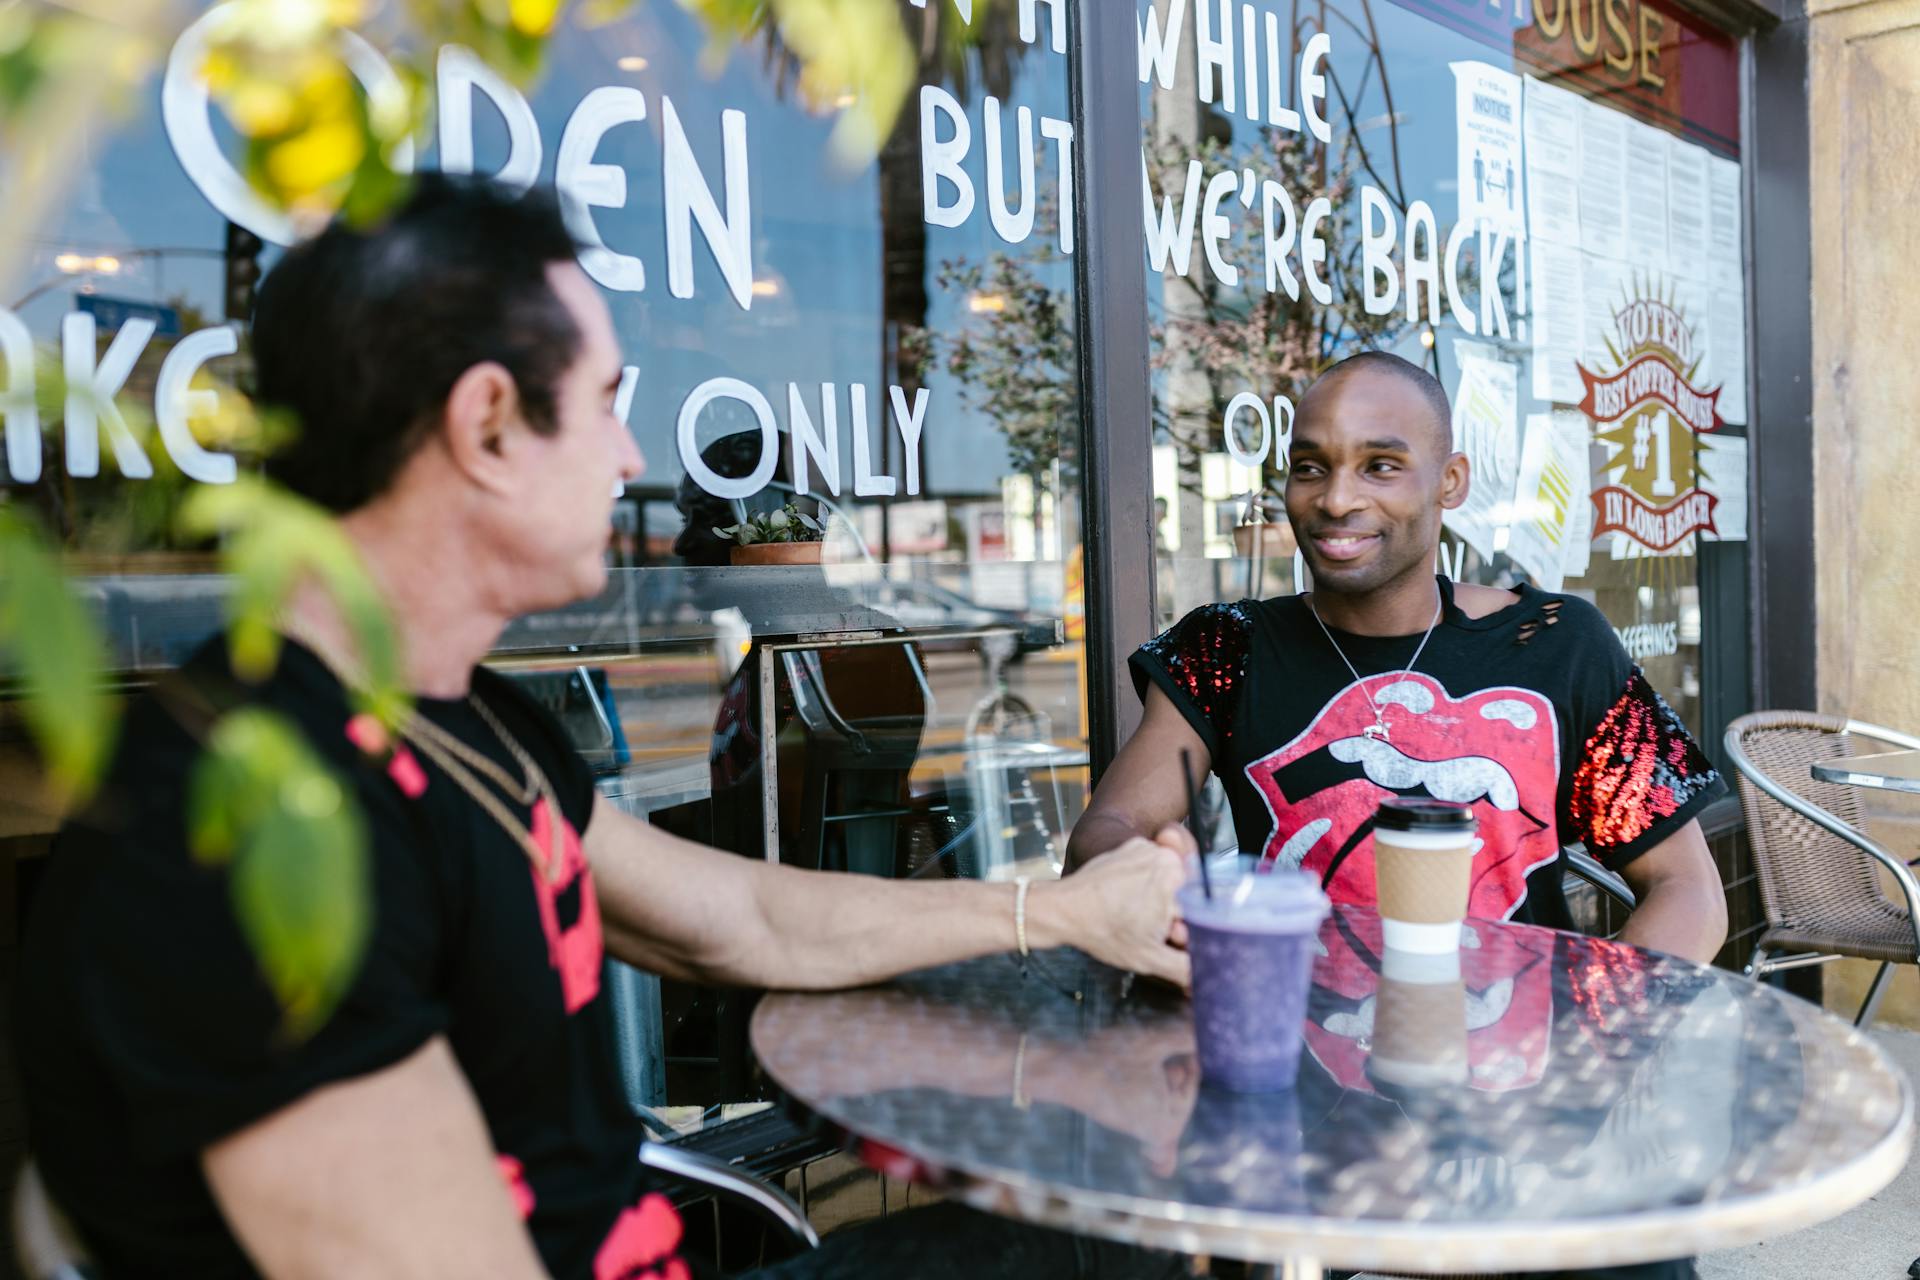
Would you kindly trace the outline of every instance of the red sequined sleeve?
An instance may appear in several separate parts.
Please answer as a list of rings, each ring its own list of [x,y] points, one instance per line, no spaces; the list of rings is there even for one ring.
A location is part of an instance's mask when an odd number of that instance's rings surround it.
[[[1635,667],[1624,690],[1588,736],[1568,790],[1566,817],[1573,837],[1583,841],[1591,854],[1616,868],[1670,836],[1727,789],[1719,773],[1694,742],[1679,717]]]
[[[1203,606],[1134,653],[1130,665],[1137,692],[1145,699],[1150,684],[1159,686],[1200,736],[1217,763],[1232,738],[1236,713],[1243,695],[1253,626],[1251,601]]]

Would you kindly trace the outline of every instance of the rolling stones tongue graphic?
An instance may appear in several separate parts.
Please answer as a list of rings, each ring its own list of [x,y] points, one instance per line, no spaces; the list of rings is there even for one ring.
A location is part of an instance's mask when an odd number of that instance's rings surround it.
[[[1379,802],[1394,796],[1424,796],[1472,805],[1482,845],[1475,858],[1470,915],[1507,919],[1526,896],[1526,872],[1559,856],[1555,818],[1559,771],[1559,738],[1552,703],[1534,691],[1517,688],[1488,689],[1456,701],[1432,678],[1416,674],[1376,676],[1343,689],[1295,740],[1246,767],[1246,776],[1265,801],[1273,820],[1263,858],[1267,864],[1301,868],[1325,878],[1333,901],[1374,905],[1376,897],[1371,821]],[[1365,735],[1375,718],[1367,691],[1382,709],[1390,736],[1384,740]]]
[[[1274,820],[1262,860],[1324,876],[1334,902],[1373,906],[1377,900],[1371,827],[1377,805],[1391,796],[1428,796],[1473,807],[1481,845],[1475,857],[1469,914],[1486,918],[1507,919],[1526,897],[1526,872],[1559,856],[1555,819],[1559,774],[1559,740],[1553,706],[1533,690],[1496,687],[1456,701],[1434,679],[1416,674],[1376,676],[1344,688],[1294,741],[1248,766],[1246,772]],[[1518,1088],[1537,1080],[1551,1011],[1545,968],[1510,963],[1512,957],[1479,956],[1476,936],[1463,956],[1468,980],[1473,1079],[1477,1088]],[[1379,961],[1378,923],[1369,916],[1359,929],[1339,927],[1341,916],[1321,930],[1328,957],[1316,970],[1316,981],[1348,1005],[1350,1012],[1308,1032],[1312,1052],[1344,1087],[1369,1091],[1363,1070]],[[1363,732],[1375,723],[1368,690],[1384,712],[1389,735],[1384,741]]]

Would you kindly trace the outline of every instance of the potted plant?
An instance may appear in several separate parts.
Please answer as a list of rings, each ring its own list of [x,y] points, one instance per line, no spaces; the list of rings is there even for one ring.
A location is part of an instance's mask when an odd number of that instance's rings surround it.
[[[779,510],[753,513],[745,521],[729,527],[712,529],[715,535],[732,543],[730,558],[733,565],[785,565],[821,563],[826,529],[816,520],[789,502]]]

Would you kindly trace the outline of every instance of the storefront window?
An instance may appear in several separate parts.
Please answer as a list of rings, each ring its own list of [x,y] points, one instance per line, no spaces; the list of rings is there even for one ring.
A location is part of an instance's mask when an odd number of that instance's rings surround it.
[[[1702,548],[1746,538],[1746,360],[1736,45],[1657,0],[1521,0],[1509,7],[1426,0],[1336,0],[1316,5],[1139,0],[1154,384],[1160,609],[1166,622],[1205,602],[1302,590],[1307,584],[1280,506],[1292,405],[1325,367],[1364,348],[1393,351],[1437,374],[1453,399],[1456,442],[1473,462],[1473,497],[1447,519],[1440,569],[1463,581],[1565,590],[1596,602],[1655,685],[1697,730],[1702,726],[1701,649],[1711,629],[1745,624],[1700,613]]]
[[[878,155],[849,160],[833,139],[845,102],[809,101],[790,55],[771,36],[714,61],[707,31],[678,5],[646,4],[613,25],[561,29],[539,83],[516,90],[458,49],[439,55],[437,129],[417,163],[555,184],[629,361],[620,405],[649,465],[615,507],[609,587],[600,598],[514,624],[495,658],[560,715],[624,808],[742,855],[897,876],[1051,874],[1087,790],[1080,462],[1065,4],[958,6],[944,1],[901,8],[921,61],[918,81]],[[72,399],[41,451],[13,441],[0,500],[34,507],[56,533],[108,626],[118,666],[136,677],[173,665],[218,624],[221,585],[212,554],[178,535],[173,519],[189,484],[226,482],[258,465],[258,447],[230,436],[220,398],[181,395],[206,373],[245,389],[251,291],[291,229],[247,194],[232,165],[240,146],[186,74],[95,139],[71,201],[46,230],[27,296],[2,301],[15,388],[30,375],[29,340],[157,418],[157,431]],[[727,1017],[669,990],[666,1040],[631,1084],[647,1103],[737,1100],[745,1088]],[[827,530],[817,554],[768,565],[723,531],[791,510]],[[362,73],[382,74],[370,45]]]

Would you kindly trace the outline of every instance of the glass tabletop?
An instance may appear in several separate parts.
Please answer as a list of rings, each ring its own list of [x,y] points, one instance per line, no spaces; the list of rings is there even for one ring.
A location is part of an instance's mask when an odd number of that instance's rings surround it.
[[[981,1208],[1073,1230],[1203,1254],[1340,1266],[1470,1271],[1630,1264],[1744,1244],[1832,1217],[1877,1192],[1903,1165],[1911,1146],[1912,1100],[1908,1084],[1871,1041],[1810,1005],[1733,975],[1625,945],[1521,925],[1470,920],[1463,933],[1464,1052],[1458,1084],[1391,1086],[1372,1060],[1436,1032],[1407,1021],[1405,993],[1380,977],[1380,922],[1371,910],[1340,906],[1321,931],[1300,1084],[1287,1094],[1234,1096],[1200,1085],[1189,1008],[1181,996],[1111,971],[1074,952],[988,957],[850,993],[768,996],[753,1019],[753,1047],[772,1078],[885,1172],[931,1184]]]
[[[1811,773],[1816,780],[1891,790],[1920,793],[1920,751],[1905,750],[1867,755],[1813,763]]]

